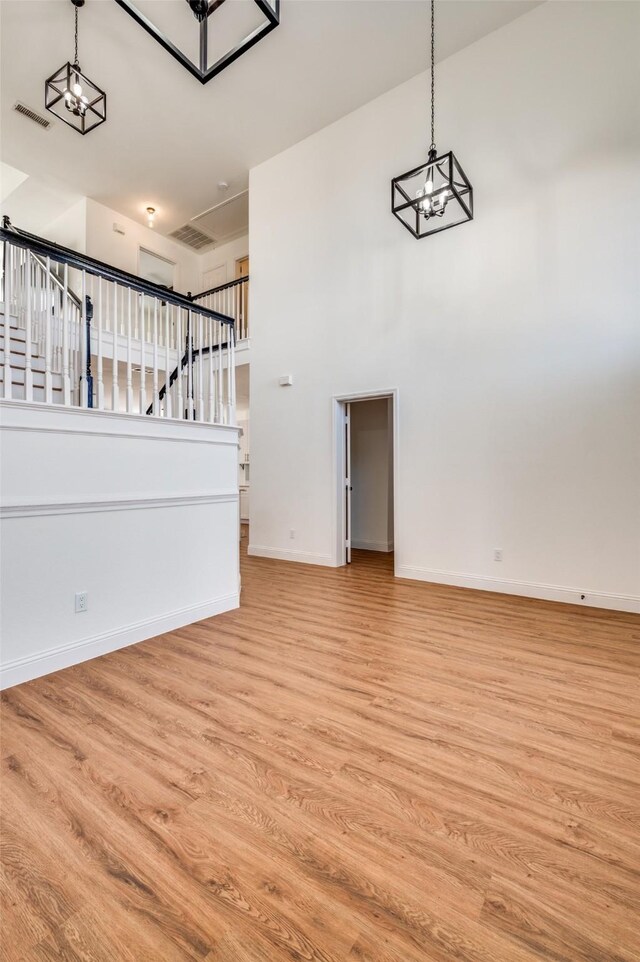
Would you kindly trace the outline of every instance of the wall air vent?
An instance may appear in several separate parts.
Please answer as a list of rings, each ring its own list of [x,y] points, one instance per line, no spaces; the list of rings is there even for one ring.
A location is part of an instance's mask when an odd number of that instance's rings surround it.
[[[14,103],[13,109],[17,112],[34,122],[44,129],[49,129],[53,123],[21,102]]]
[[[186,224],[170,233],[169,236],[185,244],[195,250],[200,250],[215,243],[215,239],[188,224]]]

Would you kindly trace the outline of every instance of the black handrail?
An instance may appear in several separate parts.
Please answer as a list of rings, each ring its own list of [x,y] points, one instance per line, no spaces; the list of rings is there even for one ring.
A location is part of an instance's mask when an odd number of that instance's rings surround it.
[[[140,293],[145,294],[190,311],[197,307],[197,313],[217,320],[232,327],[236,324],[233,318],[220,312],[194,304],[193,299],[142,279],[131,273],[118,269],[99,260],[74,251],[37,236],[13,227],[8,218],[4,216],[3,225],[0,229],[0,240],[18,247],[29,250],[41,256],[53,258],[59,262],[130,288]]]
[[[191,363],[193,367],[193,360],[200,354],[205,355],[216,352],[229,347],[228,341],[221,344],[199,348],[185,350],[179,365],[172,372],[168,381],[158,390],[158,401],[161,401],[165,396],[168,388],[170,389],[179,375],[189,362],[189,357],[191,354]],[[155,401],[146,409],[146,415],[152,415]]]
[[[246,275],[198,294],[192,295],[192,301],[239,285],[249,281],[249,275]]]

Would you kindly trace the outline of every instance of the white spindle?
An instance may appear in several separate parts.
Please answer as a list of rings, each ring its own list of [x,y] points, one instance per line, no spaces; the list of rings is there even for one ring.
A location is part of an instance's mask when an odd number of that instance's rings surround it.
[[[112,409],[115,413],[119,411],[118,356],[119,350],[118,337],[119,325],[118,294],[118,284],[114,281],[113,294],[113,330],[112,341],[113,345],[112,356]]]
[[[198,339],[199,343],[198,368],[199,375],[198,394],[197,419],[202,422],[205,418],[204,403],[204,378],[203,380],[204,365],[203,348],[204,350],[203,327],[203,317],[200,313],[198,316]]]
[[[227,327],[227,341],[228,345],[227,358],[228,395],[229,397],[229,417],[228,424],[236,425],[235,408],[236,403],[235,394],[235,329],[232,325]]]
[[[103,326],[104,322],[103,315],[103,284],[102,277],[98,277],[98,305],[97,328],[97,406],[99,410],[104,410],[105,404],[103,370]],[[108,312],[108,287],[105,291],[106,312]]]
[[[224,424],[223,411],[223,360],[222,355],[223,351],[222,342],[222,333],[223,325],[221,321],[217,321],[218,361],[217,393],[218,397],[217,414],[217,423]]]
[[[153,330],[153,362],[152,381],[153,403],[153,413],[155,416],[158,412],[158,299],[154,297]]]
[[[11,347],[11,306],[13,279],[12,273],[13,247],[5,240],[6,273],[4,280],[4,345],[3,392],[5,399],[10,399],[12,395],[12,370],[10,361]]]
[[[62,375],[63,397],[63,404],[68,407],[71,403],[71,386],[69,364],[69,340],[71,319],[69,315],[68,305],[69,301],[68,294],[68,265],[65,264],[63,274],[63,293],[61,309],[62,327]]]
[[[213,368],[213,348],[214,320],[210,316],[207,320],[207,342],[209,346],[208,359],[208,401],[209,421],[214,424],[215,421],[214,377]]]
[[[87,303],[87,293],[86,272],[82,269],[81,280],[81,307],[79,313],[79,347],[78,354],[79,372],[77,380],[78,398],[79,405],[84,408],[88,407],[88,386],[87,370],[89,358],[88,353],[87,322],[88,318]]]
[[[183,390],[182,361],[183,353],[181,345],[181,308],[176,306],[176,333],[177,355],[177,406],[176,417],[181,418],[184,416],[183,399]]]
[[[126,323],[127,333],[126,382],[126,409],[128,413],[132,413],[133,409],[133,377],[132,354],[132,307],[131,288],[127,288],[127,319]]]
[[[165,417],[172,418],[172,401],[170,383],[171,368],[170,365],[170,335],[172,306],[165,302],[165,393],[164,404]]]
[[[140,323],[140,334],[141,332],[140,343],[141,368],[140,375],[140,414],[146,413],[146,352],[145,329],[146,320],[145,307],[145,295],[142,294],[136,299],[140,301],[140,310],[141,314]]]
[[[191,310],[186,310],[187,320],[187,329],[188,333],[187,342],[187,416],[189,420],[193,420],[194,416],[194,394],[193,371],[193,315]]]
[[[25,331],[26,335],[25,344],[25,400],[29,401],[33,401],[33,383],[32,360],[32,325],[33,321],[32,310],[32,301],[33,297],[32,282],[32,268],[31,257],[27,251],[26,264],[26,326]],[[7,326],[5,323],[5,345]]]
[[[52,404],[52,393],[53,389],[52,376],[52,317],[53,305],[50,256],[47,256],[46,265],[46,277],[47,295],[45,300],[46,304],[45,325],[45,403]]]

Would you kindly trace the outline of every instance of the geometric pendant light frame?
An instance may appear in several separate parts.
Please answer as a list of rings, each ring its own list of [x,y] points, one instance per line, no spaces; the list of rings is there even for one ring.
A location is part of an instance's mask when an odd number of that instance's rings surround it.
[[[452,150],[439,155],[435,142],[435,1],[430,0],[431,12],[431,43],[430,56],[431,78],[431,141],[426,161],[420,165],[392,179],[391,184],[391,211],[416,240],[440,232],[473,219],[473,188]]]
[[[61,67],[45,81],[45,108],[82,135],[86,134],[106,121],[107,113],[107,94],[82,72],[78,59],[78,9],[84,5],[85,0],[71,0],[75,10],[75,55],[73,63],[68,62]]]
[[[208,62],[216,27],[216,13],[224,4],[226,0],[185,0],[193,26],[189,53],[176,37],[170,38],[167,27],[163,28],[148,15],[149,10],[137,0],[115,0],[119,5],[185,68],[203,84],[207,83],[279,25],[280,0],[249,0],[245,6],[254,4],[262,18],[262,23],[245,34],[235,37],[226,50],[212,63]],[[227,0],[229,5],[225,10],[232,8],[240,0]]]

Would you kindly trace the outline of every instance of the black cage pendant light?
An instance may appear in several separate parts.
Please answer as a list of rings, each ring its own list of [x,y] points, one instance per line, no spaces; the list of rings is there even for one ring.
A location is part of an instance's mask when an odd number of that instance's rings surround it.
[[[204,85],[258,42],[278,25],[280,0],[193,0],[173,0],[173,2],[151,3],[147,0],[115,0],[125,10],[179,62]]]
[[[75,54],[73,64],[68,62],[45,81],[45,104],[46,108],[83,135],[94,129],[106,121],[106,94],[82,72],[78,59],[78,9],[84,5],[85,0],[70,0],[74,6],[75,22]]]
[[[452,151],[439,154],[435,142],[435,0],[431,0],[431,139],[427,162],[393,179],[391,183],[391,195],[392,211],[416,239],[439,232],[473,219],[473,188]]]

